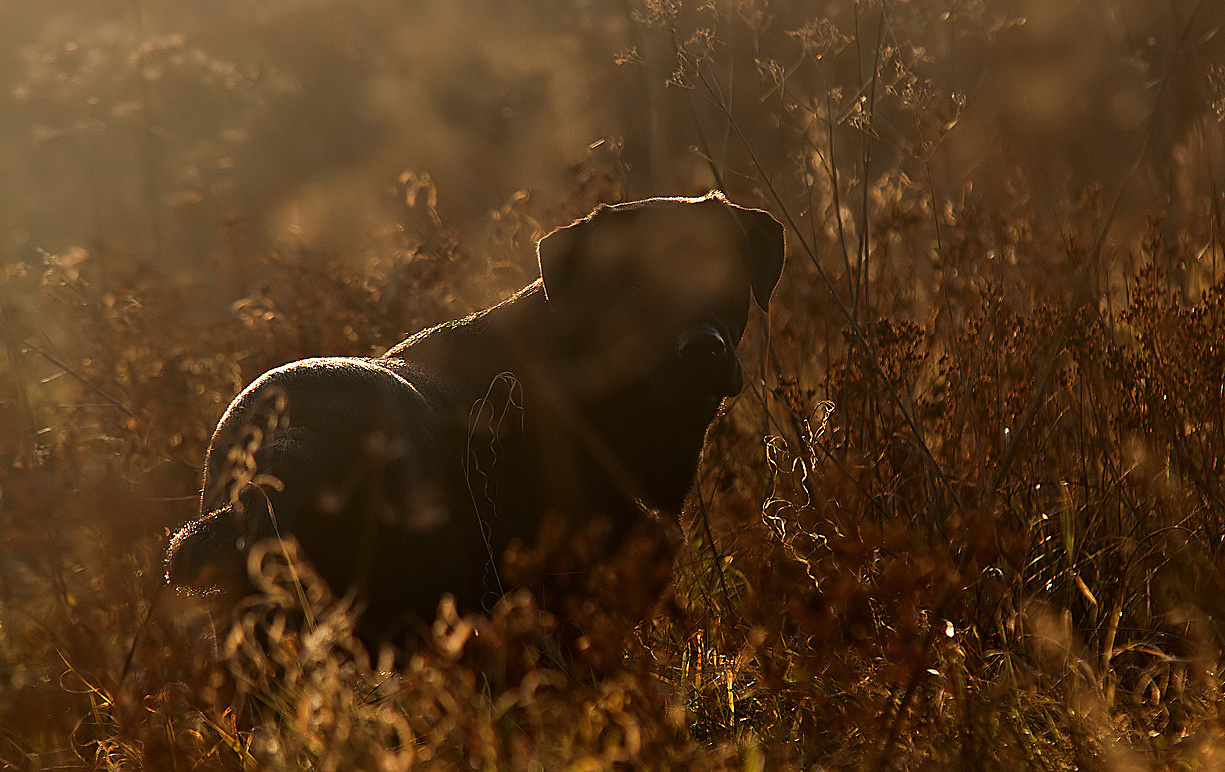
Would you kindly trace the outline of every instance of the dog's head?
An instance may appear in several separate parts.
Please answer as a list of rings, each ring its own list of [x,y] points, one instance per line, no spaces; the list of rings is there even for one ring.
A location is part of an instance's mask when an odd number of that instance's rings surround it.
[[[691,405],[709,419],[720,400],[741,390],[743,377],[735,351],[747,324],[751,296],[765,311],[784,262],[783,227],[768,213],[731,204],[721,194],[713,192],[701,198],[659,198],[597,208],[591,215],[546,236],[538,245],[541,273],[548,303],[573,342],[579,387],[608,394],[635,383],[676,393],[669,401]]]

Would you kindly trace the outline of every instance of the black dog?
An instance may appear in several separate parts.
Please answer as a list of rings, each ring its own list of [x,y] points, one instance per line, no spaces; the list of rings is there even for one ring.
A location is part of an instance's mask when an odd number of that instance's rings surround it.
[[[587,217],[544,237],[538,247],[541,278],[494,308],[418,333],[379,358],[318,358],[292,363],[266,373],[235,398],[216,430],[206,460],[200,518],[184,526],[172,539],[167,563],[170,583],[197,587],[217,585],[248,593],[247,553],[258,540],[290,534],[334,590],[356,589],[366,634],[381,638],[434,616],[443,593],[452,593],[461,611],[486,607],[510,589],[501,569],[508,547],[532,544],[547,517],[560,517],[579,528],[599,522],[604,546],[611,553],[651,508],[677,515],[693,484],[704,438],[723,398],[742,390],[742,373],[735,350],[747,323],[750,293],[764,310],[780,273],[784,254],[782,226],[767,213],[732,205],[718,193],[698,199],[662,198],[598,208]]]

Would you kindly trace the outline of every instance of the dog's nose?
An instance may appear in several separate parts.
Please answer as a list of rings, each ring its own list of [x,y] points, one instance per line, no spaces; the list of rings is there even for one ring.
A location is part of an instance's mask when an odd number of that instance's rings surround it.
[[[703,325],[687,332],[679,341],[678,352],[682,358],[692,360],[704,360],[715,359],[725,356],[729,349],[728,342],[722,334],[711,325]]]
[[[691,376],[701,379],[704,389],[719,397],[738,394],[743,389],[743,374],[735,351],[735,347],[722,332],[712,325],[704,324],[687,331],[678,342],[677,351],[680,359]]]

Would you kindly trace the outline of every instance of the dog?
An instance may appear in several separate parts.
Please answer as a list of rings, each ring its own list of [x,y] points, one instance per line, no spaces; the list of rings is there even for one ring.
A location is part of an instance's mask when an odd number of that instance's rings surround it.
[[[334,592],[353,592],[361,609],[359,627],[371,638],[384,640],[433,620],[443,595],[451,595],[461,612],[486,610],[519,582],[504,571],[507,551],[535,544],[550,517],[594,537],[601,555],[612,554],[651,512],[678,517],[696,476],[705,436],[724,399],[742,391],[743,375],[737,352],[753,299],[764,312],[782,270],[785,242],[781,224],[765,211],[737,206],[715,191],[701,198],[656,198],[596,208],[591,214],[542,238],[537,249],[541,277],[496,306],[415,334],[377,358],[316,358],[290,363],[262,375],[234,399],[215,430],[205,459],[201,514],[171,537],[166,576],[173,586],[252,594],[248,555],[261,540],[291,537]]]

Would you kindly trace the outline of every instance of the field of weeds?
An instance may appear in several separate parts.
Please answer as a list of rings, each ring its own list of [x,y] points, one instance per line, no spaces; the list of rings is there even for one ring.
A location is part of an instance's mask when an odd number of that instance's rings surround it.
[[[900,0],[530,1],[283,0],[186,4],[157,0],[0,2],[0,743],[0,766],[21,770],[66,769],[1216,769],[1225,767],[1225,145],[1225,9],[1210,0]],[[560,655],[555,622],[526,595],[507,598],[490,617],[461,618],[442,607],[431,640],[400,664],[357,643],[346,608],[306,573],[301,596],[273,588],[231,623],[162,584],[167,534],[194,514],[207,438],[231,397],[266,368],[309,355],[380,353],[407,334],[486,305],[535,278],[533,240],[604,201],[717,189],[775,214],[788,228],[788,262],[768,316],[754,317],[742,349],[749,386],[712,428],[671,589],[653,618],[629,633],[592,614],[585,633],[597,667]],[[617,595],[633,596],[633,571],[611,574]]]

